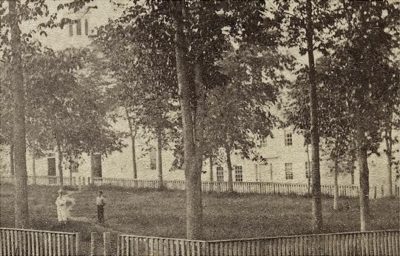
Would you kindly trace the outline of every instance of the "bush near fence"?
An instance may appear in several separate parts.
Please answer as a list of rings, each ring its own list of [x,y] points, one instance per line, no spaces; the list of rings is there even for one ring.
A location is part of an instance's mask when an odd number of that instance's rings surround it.
[[[163,181],[162,186],[158,180],[147,180],[112,178],[103,178],[77,177],[68,178],[66,176],[63,180],[65,186],[73,186],[77,187],[93,185],[98,186],[110,186],[140,189],[156,189],[185,190],[185,181],[181,180],[169,180]],[[310,194],[310,189],[308,184],[294,183],[257,182],[256,182],[233,182],[233,188],[234,192],[241,193],[269,194],[284,195],[295,195],[306,196]],[[202,181],[202,192],[215,192],[219,193],[228,192],[228,182],[218,182]],[[28,184],[45,185],[60,185],[60,179],[56,176],[28,176]],[[359,197],[359,187],[354,185],[338,185],[339,197]],[[379,198],[385,196],[384,185],[370,187],[370,198]],[[328,196],[333,197],[335,188],[334,185],[321,185],[321,192],[323,196]],[[0,176],[0,182],[7,183],[13,183],[13,176]],[[400,197],[400,187],[396,184],[393,185],[393,196]]]

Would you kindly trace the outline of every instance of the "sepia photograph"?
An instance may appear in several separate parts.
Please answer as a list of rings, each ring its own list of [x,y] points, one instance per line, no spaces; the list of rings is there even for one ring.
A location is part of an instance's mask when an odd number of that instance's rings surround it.
[[[400,0],[0,0],[0,256],[400,256]]]

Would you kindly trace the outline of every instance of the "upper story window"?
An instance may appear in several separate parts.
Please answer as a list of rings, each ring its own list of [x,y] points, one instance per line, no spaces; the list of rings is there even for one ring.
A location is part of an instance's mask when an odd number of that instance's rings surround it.
[[[89,20],[85,19],[85,35],[88,35],[89,33],[89,26],[88,21]]]
[[[239,182],[243,181],[243,171],[242,166],[236,166],[234,167],[235,173],[235,181]]]
[[[284,136],[284,140],[285,146],[291,146],[293,144],[292,133],[288,132],[285,131]]]
[[[76,34],[75,35],[82,35],[82,23],[81,19],[77,19],[79,20],[74,20],[73,22],[69,24],[69,35],[70,37],[74,36],[74,31],[74,27],[76,27],[76,31],[75,29]],[[84,21],[84,31],[85,35],[88,35],[89,33],[89,26],[88,21],[86,18]]]
[[[76,22],[77,30],[76,28],[77,34],[77,35],[81,35],[82,33],[82,26],[81,21],[79,18]]]
[[[292,163],[285,163],[285,179],[288,180],[292,180],[293,178],[293,174]]]
[[[69,26],[69,36],[73,36],[73,24],[70,23]]]
[[[216,176],[217,174],[217,181],[220,182],[224,181],[224,174],[223,167],[219,166],[217,166],[216,171],[217,171]]]

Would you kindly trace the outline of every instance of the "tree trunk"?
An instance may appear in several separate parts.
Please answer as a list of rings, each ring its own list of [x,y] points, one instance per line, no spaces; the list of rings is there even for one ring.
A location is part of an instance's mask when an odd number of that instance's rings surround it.
[[[184,38],[183,27],[183,1],[175,1],[174,3],[175,39],[175,51],[177,75],[179,90],[183,129],[184,149],[186,199],[186,237],[189,239],[202,239],[202,208],[201,185],[201,169],[198,169],[201,164],[196,153],[195,120],[192,110],[193,89],[189,81],[187,67],[190,65],[186,59],[187,46]]]
[[[157,166],[159,185],[159,189],[161,190],[164,188],[163,183],[163,176],[162,157],[162,134],[160,130],[157,133]]]
[[[310,159],[309,148],[309,144],[307,144],[306,153],[307,151],[307,159],[308,167],[307,165],[308,169],[307,168],[308,175],[307,179],[308,189],[308,195],[312,194],[311,193],[311,174],[310,169],[311,171],[310,164]]]
[[[29,224],[28,199],[27,182],[26,149],[25,113],[25,92],[23,78],[23,70],[21,57],[22,53],[21,40],[21,32],[19,26],[19,17],[17,9],[17,0],[9,0],[8,3],[9,9],[10,27],[11,43],[10,41],[12,58],[11,60],[12,68],[13,96],[14,104],[14,119],[13,134],[14,156],[15,188],[15,228],[28,228]]]
[[[137,136],[131,135],[131,144],[132,158],[133,178],[136,179],[137,179],[137,170],[136,153],[136,142],[135,144],[136,139],[134,138]]]
[[[387,167],[387,196],[391,197],[393,195],[392,192],[392,138],[391,127],[387,127],[387,128],[385,131],[385,139],[386,147]]]
[[[136,153],[136,147],[135,143],[136,139],[136,135],[137,131],[132,122],[132,121],[129,116],[128,110],[125,108],[126,113],[126,117],[128,121],[130,131],[131,143],[132,158],[133,178],[136,179],[137,179],[137,170]]]
[[[322,219],[322,215],[321,192],[320,180],[319,135],[318,112],[318,100],[317,95],[315,74],[316,74],[314,63],[313,40],[313,31],[312,8],[312,0],[307,0],[307,27],[306,31],[309,68],[310,92],[309,99],[310,97],[310,122],[311,126],[310,130],[311,140],[312,177],[312,224],[314,232],[320,232],[323,224]]]
[[[33,180],[33,184],[36,185],[36,163],[35,152],[33,149],[32,158],[32,170]]]
[[[353,142],[351,145],[350,149],[351,157],[350,162],[351,166],[350,167],[351,181],[351,185],[353,185],[355,184],[355,180],[354,176],[355,166],[354,167],[357,158],[356,155],[356,144]]]
[[[73,171],[73,169],[70,165],[69,169],[70,173],[69,171],[69,176],[70,186],[74,185],[73,184],[73,173],[72,175]]]
[[[339,166],[338,165],[338,160],[336,157],[334,160],[334,199],[333,208],[334,210],[338,210],[338,201],[339,195],[338,178],[338,170]]]
[[[228,176],[228,191],[229,193],[233,193],[233,184],[232,169],[231,156],[231,150],[230,148],[226,143],[225,148],[227,162]]]
[[[64,185],[63,178],[63,169],[62,165],[63,159],[63,155],[61,147],[61,143],[57,140],[57,147],[58,159],[58,163],[59,179],[60,185],[61,189],[62,189]]]
[[[15,173],[14,162],[15,164],[14,157],[14,147],[12,143],[10,146],[10,155],[9,153],[10,161],[10,173],[13,177]]]
[[[369,221],[369,172],[367,158],[367,148],[365,144],[365,131],[360,123],[357,128],[357,156],[359,169],[360,183],[360,231],[366,231],[368,227]]]
[[[354,169],[352,166],[351,171],[351,185],[354,185],[355,182],[354,177]]]
[[[213,158],[211,155],[209,158],[210,167],[209,165],[210,169],[209,172],[210,170],[209,178],[210,182],[213,182],[214,181],[213,176]]]

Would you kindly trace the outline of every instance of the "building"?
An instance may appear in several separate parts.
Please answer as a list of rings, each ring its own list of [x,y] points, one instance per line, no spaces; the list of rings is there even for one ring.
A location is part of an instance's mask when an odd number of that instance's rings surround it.
[[[304,137],[288,129],[278,129],[273,132],[275,138],[269,138],[263,141],[257,151],[266,159],[266,163],[261,163],[241,158],[239,155],[232,154],[233,172],[233,181],[253,181],[299,183],[307,183],[309,179],[310,155],[304,143]],[[95,0],[75,14],[66,10],[58,18],[68,18],[74,22],[61,28],[50,29],[45,37],[37,35],[39,40],[45,45],[55,50],[60,50],[71,47],[76,48],[87,47],[91,41],[91,36],[95,34],[96,27],[103,25],[110,19],[116,18],[122,11],[110,1]],[[115,152],[106,157],[96,156],[84,156],[79,161],[79,166],[71,167],[72,173],[64,170],[64,177],[75,176],[90,177],[94,175],[98,176],[118,178],[133,178],[131,144],[130,140],[126,139],[127,147],[121,152]],[[144,145],[144,140],[138,139],[137,157],[138,179],[157,179],[158,175],[156,168],[157,160],[155,150]],[[49,175],[53,176],[57,175],[57,158],[55,153],[49,153],[46,158],[34,159],[28,154],[28,175],[44,176]],[[369,157],[370,177],[371,184],[386,184],[386,159],[383,153],[381,157],[373,156]],[[172,152],[164,151],[163,156],[164,180],[184,179],[184,171],[171,168],[174,158]],[[221,161],[215,163],[213,167],[212,180],[217,181],[226,181],[228,176],[226,164]],[[333,176],[330,170],[330,165],[328,161],[321,161],[321,178],[322,184],[333,184]],[[1,172],[6,173],[9,169],[8,149],[4,149],[0,153],[0,164]],[[209,161],[204,161],[203,180],[211,180]],[[341,174],[339,178],[339,184],[351,184],[350,174]],[[128,124],[122,120],[117,124],[116,129],[128,131]],[[58,4],[66,1],[56,1],[48,0],[50,10],[55,10]],[[23,29],[27,30],[35,24],[23,24]],[[96,165],[97,173],[92,173],[92,163]],[[358,175],[356,170],[354,179],[358,184]],[[63,169],[67,170],[67,163]]]

